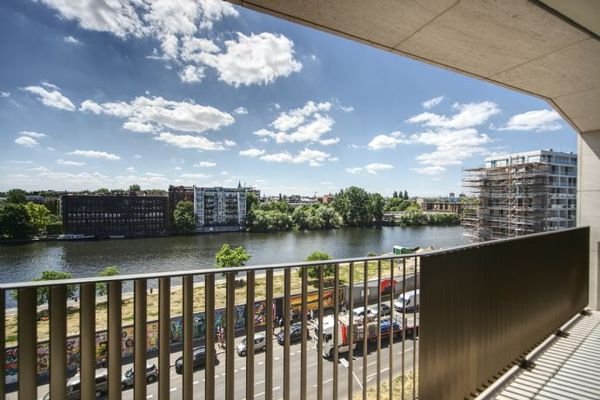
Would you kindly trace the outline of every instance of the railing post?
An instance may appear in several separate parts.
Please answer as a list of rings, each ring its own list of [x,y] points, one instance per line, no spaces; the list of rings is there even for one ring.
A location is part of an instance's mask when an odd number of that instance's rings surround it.
[[[235,273],[230,272],[226,274],[226,357],[226,381],[225,394],[226,400],[234,400],[235,390],[235,325]]]
[[[96,358],[96,287],[94,283],[86,283],[80,285],[80,352],[81,356],[80,365],[80,373],[81,395],[82,399],[87,399],[94,398],[96,389],[95,380]]]
[[[134,316],[134,400],[146,400],[146,373],[147,339],[147,279],[136,279],[134,285],[134,307],[135,311]]]
[[[164,277],[159,279],[159,381],[158,385],[159,399],[169,399],[170,387],[170,337],[171,331],[170,310],[171,282],[169,277]]]
[[[122,281],[110,281],[108,284],[108,396],[111,400],[115,399],[120,400],[121,398],[122,338]]]
[[[246,362],[246,399],[254,399],[254,321],[255,279],[255,275],[254,271],[248,271],[246,278],[247,283],[246,294],[246,308],[247,312],[246,319],[246,326],[247,348],[248,348]],[[265,332],[265,340],[272,341],[272,337],[269,332]]]
[[[6,341],[5,334],[6,325],[5,318],[6,306],[5,301],[6,291],[0,288],[0,400],[5,400],[5,381],[6,377],[5,374],[6,358],[5,339]]]
[[[266,327],[267,333],[274,332],[273,321],[273,270],[269,269],[266,273],[266,305],[267,309],[266,312]],[[273,351],[273,340],[267,342],[267,346],[265,360],[265,400],[272,400],[273,396],[273,375],[272,371]]]
[[[18,394],[19,400],[29,400],[37,398],[37,287],[26,288],[18,289],[18,352],[19,357],[18,372]]]
[[[66,397],[66,346],[67,330],[66,326],[67,288],[66,284],[49,288],[50,292],[49,307],[50,329],[50,397],[54,399],[61,399]]]
[[[214,374],[215,366],[215,290],[215,274],[207,274],[205,277],[205,320],[206,324],[205,333],[205,349],[206,353],[205,382],[205,399],[215,399],[215,372]]]
[[[191,400],[193,397],[193,275],[187,275],[183,277],[183,342],[183,386],[182,390],[183,394],[183,400]]]
[[[301,376],[300,383],[300,399],[306,399],[307,397],[307,342],[306,334],[307,330],[307,312],[308,314],[307,305],[307,267],[301,267],[301,294],[302,298],[301,302],[302,324],[301,328],[302,332],[301,335],[301,363],[300,372]]]
[[[284,334],[283,375],[283,396],[284,400],[290,400],[290,334],[289,336],[290,329],[291,311],[290,300],[291,278],[291,272],[289,268],[284,269],[284,305],[283,309],[284,317],[284,325],[283,330]]]

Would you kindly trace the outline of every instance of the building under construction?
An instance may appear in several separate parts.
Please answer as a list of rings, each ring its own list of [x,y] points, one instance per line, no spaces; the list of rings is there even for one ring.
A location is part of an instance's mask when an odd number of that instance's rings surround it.
[[[576,171],[576,156],[570,153],[559,153],[551,151],[538,151],[497,157],[486,159],[486,167],[464,170],[463,187],[474,197],[472,202],[463,209],[462,223],[468,234],[478,241],[492,240],[575,226]]]

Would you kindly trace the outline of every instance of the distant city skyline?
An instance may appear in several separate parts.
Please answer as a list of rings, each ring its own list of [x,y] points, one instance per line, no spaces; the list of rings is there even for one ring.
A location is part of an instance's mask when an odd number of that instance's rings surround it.
[[[124,189],[136,183],[143,189],[167,189],[169,185],[236,187],[239,181],[258,188],[266,195],[289,194],[320,195],[353,185],[390,196],[394,191],[407,190],[411,195],[434,196],[461,192],[462,169],[481,166],[489,155],[543,149],[570,152],[576,151],[576,133],[545,101],[494,85],[216,0],[185,1],[165,4],[123,0],[100,13],[93,12],[94,2],[10,0],[0,3],[0,48],[4,57],[0,67],[0,192],[10,189],[41,190]]]

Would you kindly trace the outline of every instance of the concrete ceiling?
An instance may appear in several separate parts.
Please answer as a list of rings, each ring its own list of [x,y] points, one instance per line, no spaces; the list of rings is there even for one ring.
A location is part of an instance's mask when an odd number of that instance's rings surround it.
[[[541,97],[547,100],[580,132],[600,131],[600,42],[596,34],[599,20],[592,17],[599,12],[600,0],[541,1],[545,3],[523,0],[272,0],[230,1],[233,3],[357,41]],[[559,8],[563,3],[570,3],[571,7]]]

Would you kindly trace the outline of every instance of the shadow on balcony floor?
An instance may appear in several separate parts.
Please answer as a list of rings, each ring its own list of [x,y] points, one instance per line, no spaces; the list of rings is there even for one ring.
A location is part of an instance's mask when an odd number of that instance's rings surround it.
[[[487,398],[502,400],[522,400],[529,399],[552,400],[600,400],[600,312],[595,311],[591,316],[583,316],[568,329],[569,336],[565,338],[558,338],[533,360],[535,367],[530,371],[521,369],[518,373],[491,396]]]

